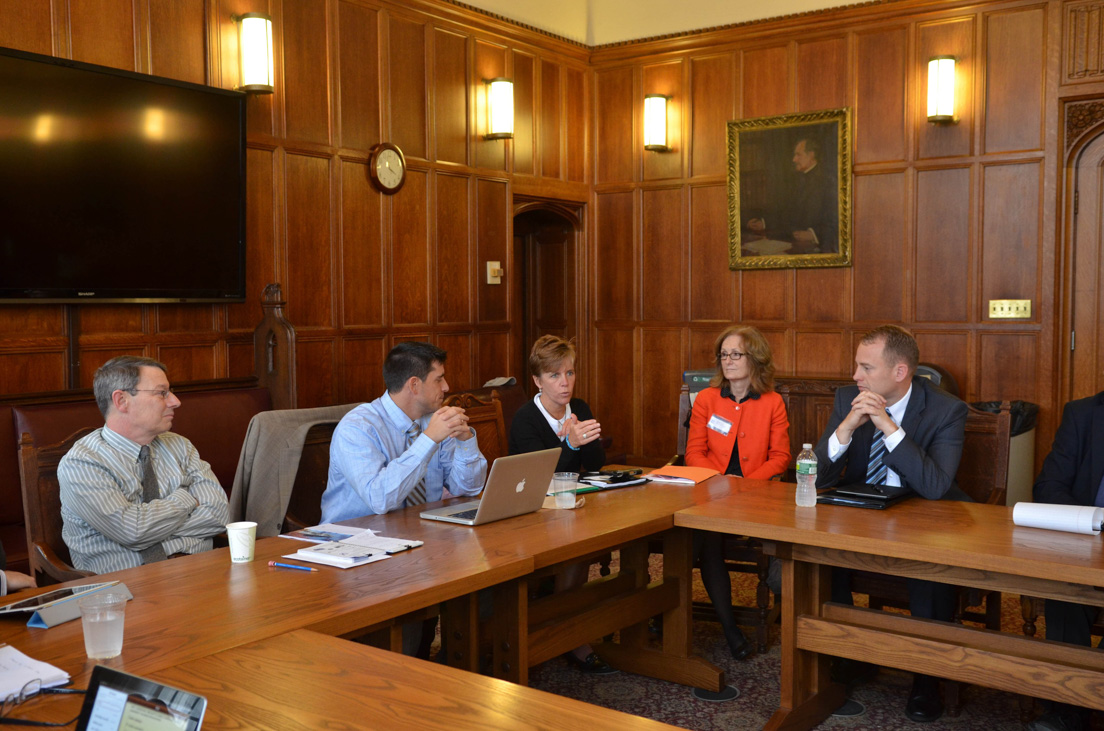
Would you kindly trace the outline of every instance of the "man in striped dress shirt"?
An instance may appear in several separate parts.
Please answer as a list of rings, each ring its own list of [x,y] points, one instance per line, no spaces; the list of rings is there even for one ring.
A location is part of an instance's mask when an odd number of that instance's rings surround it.
[[[863,336],[855,352],[855,385],[837,389],[832,415],[815,451],[818,458],[818,487],[858,483],[908,487],[926,499],[970,500],[954,483],[964,443],[968,407],[961,400],[931,384],[930,380],[915,375],[919,359],[919,348],[911,332],[894,325],[884,325]],[[956,586],[919,579],[907,580],[911,615],[950,622],[955,608]],[[937,678],[916,673],[905,716],[918,723],[937,720],[943,711]],[[849,571],[834,569],[832,583],[832,601],[852,604]],[[853,682],[874,669],[842,662],[839,679]]]
[[[120,356],[105,363],[95,374],[93,391],[106,424],[77,442],[58,465],[64,539],[76,568],[100,574],[134,567],[177,555],[196,553],[212,549],[212,536],[223,532],[229,514],[226,494],[209,466],[188,439],[171,432],[174,413],[181,403],[171,389],[164,364],[152,359],[136,356]]]

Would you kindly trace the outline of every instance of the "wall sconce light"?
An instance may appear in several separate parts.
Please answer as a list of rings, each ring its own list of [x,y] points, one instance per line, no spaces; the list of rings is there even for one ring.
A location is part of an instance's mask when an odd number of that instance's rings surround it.
[[[254,93],[274,93],[274,74],[272,20],[267,14],[250,12],[234,18],[238,26],[239,42],[240,84],[238,90]]]
[[[668,97],[660,94],[647,94],[644,100],[644,146],[646,150],[662,152],[669,151],[667,143],[667,105]]]
[[[938,56],[930,59],[928,66],[928,95],[927,118],[930,123],[953,123],[957,122],[955,115],[955,66],[956,60],[954,56]]]
[[[503,77],[498,77],[491,79],[485,79],[487,120],[485,140],[512,139],[514,126],[513,80]]]

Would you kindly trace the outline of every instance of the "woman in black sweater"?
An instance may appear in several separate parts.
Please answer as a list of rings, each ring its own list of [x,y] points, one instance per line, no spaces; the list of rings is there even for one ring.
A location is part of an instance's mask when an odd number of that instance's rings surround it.
[[[509,450],[511,455],[560,447],[562,451],[556,468],[556,472],[571,472],[598,471],[605,463],[605,454],[600,442],[601,426],[594,418],[585,401],[572,397],[575,381],[575,350],[571,343],[555,336],[547,335],[537,339],[530,354],[529,363],[533,380],[540,393],[516,412],[510,429]]]
[[[537,395],[519,409],[512,420],[509,442],[509,454],[519,454],[559,447],[561,454],[556,468],[557,472],[597,471],[605,464],[605,455],[600,443],[601,429],[584,400],[572,398],[575,381],[575,349],[571,343],[556,336],[544,335],[535,342],[529,358],[529,364],[534,383],[539,390]],[[564,655],[583,672],[597,674],[617,672],[593,652],[589,644],[585,644]],[[566,569],[561,589],[575,587],[587,582],[589,564],[577,564]]]

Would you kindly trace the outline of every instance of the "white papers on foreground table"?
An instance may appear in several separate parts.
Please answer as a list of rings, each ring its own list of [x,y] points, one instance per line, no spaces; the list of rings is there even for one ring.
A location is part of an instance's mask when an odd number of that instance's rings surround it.
[[[4,645],[0,647],[0,697],[4,698],[19,693],[26,683],[36,678],[40,680],[43,687],[51,687],[67,683],[70,677],[65,671],[46,663],[30,658],[12,646]]]
[[[1104,508],[1084,506],[1032,503],[1020,502],[1014,506],[1013,521],[1015,525],[1071,532],[1092,535],[1099,535],[1104,518]]]

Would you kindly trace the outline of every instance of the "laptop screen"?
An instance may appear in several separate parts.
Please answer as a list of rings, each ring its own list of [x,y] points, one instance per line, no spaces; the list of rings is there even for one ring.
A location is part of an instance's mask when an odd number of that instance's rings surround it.
[[[80,731],[199,731],[206,708],[206,699],[198,695],[100,665],[94,669],[76,729]]]

